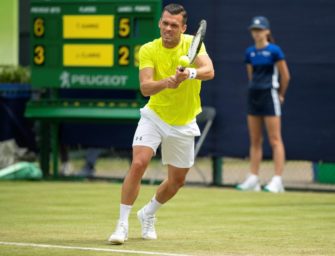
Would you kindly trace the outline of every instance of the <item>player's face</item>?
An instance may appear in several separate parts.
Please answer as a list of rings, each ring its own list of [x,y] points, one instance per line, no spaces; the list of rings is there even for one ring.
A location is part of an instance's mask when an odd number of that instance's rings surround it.
[[[180,38],[181,34],[185,32],[186,30],[186,24],[183,24],[183,17],[181,14],[173,15],[166,11],[164,11],[161,18],[159,23],[160,33],[163,41],[163,45],[168,48],[172,48],[178,45]]]
[[[259,42],[266,41],[267,39],[268,33],[269,35],[269,30],[265,29],[252,29],[251,32],[251,34],[253,38],[256,41],[254,42]]]

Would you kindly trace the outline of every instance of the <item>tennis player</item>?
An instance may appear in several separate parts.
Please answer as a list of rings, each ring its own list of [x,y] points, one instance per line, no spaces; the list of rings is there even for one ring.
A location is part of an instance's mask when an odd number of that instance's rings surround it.
[[[155,214],[158,209],[175,195],[184,184],[186,175],[194,161],[194,137],[201,135],[195,118],[201,111],[200,93],[202,80],[214,79],[214,71],[212,62],[206,52],[203,44],[192,66],[182,72],[177,69],[179,57],[187,53],[193,37],[185,34],[187,17],[186,10],[180,4],[169,4],[163,10],[159,25],[161,37],[142,46],[139,53],[140,64],[139,69],[140,88],[143,96],[150,96],[148,103],[141,111],[141,117],[133,139],[133,157],[131,167],[124,180],[121,194],[120,215],[115,231],[107,240],[112,244],[122,244],[128,239],[128,220],[131,210],[140,190],[141,179],[151,159],[155,155],[157,148],[161,143],[162,162],[169,167],[167,177],[158,187],[156,193],[148,203],[136,213],[142,226],[142,239],[157,239],[155,228]]]
[[[262,16],[258,16],[253,18],[249,28],[255,44],[247,49],[245,55],[246,68],[249,81],[248,100],[248,124],[250,140],[251,144],[250,149],[250,165],[251,173],[243,183],[238,185],[237,189],[243,190],[256,191],[260,191],[260,186],[258,174],[262,157],[263,125],[265,126],[272,149],[275,170],[275,174],[269,183],[265,186],[264,190],[275,193],[284,192],[284,188],[282,180],[285,158],[285,151],[281,134],[281,106],[284,102],[285,94],[289,84],[290,76],[283,52],[279,46],[273,43],[269,22],[267,18]]]

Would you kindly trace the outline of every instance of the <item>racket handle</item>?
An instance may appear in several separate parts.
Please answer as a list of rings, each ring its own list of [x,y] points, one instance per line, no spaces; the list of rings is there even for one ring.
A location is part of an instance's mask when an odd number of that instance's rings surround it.
[[[179,67],[179,71],[182,72],[187,68],[184,67]]]

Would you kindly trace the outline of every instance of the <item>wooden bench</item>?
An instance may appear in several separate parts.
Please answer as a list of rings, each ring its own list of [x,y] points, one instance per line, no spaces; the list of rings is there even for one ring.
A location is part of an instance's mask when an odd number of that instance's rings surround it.
[[[140,112],[139,110],[145,103],[144,97],[142,100],[100,100],[78,99],[68,99],[46,100],[48,99],[28,102],[25,113],[25,117],[37,120],[41,122],[40,129],[40,161],[41,167],[45,176],[50,175],[50,158],[49,153],[51,148],[53,177],[58,177],[59,140],[59,124],[66,122],[98,122],[133,123],[138,121],[140,117]]]

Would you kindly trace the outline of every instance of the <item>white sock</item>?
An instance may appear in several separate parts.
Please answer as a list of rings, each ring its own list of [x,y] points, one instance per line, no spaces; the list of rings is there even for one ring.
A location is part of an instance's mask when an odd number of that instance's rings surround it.
[[[257,175],[250,173],[248,177],[248,179],[251,179],[257,181],[259,180],[258,175]]]
[[[156,200],[156,196],[155,195],[147,205],[145,205],[144,209],[146,214],[149,215],[154,215],[158,209],[163,205]]]
[[[132,207],[132,205],[130,205],[120,204],[120,217],[119,219],[120,221],[128,224],[128,220]]]
[[[273,176],[272,180],[275,181],[280,182],[281,184],[282,180],[282,177],[278,175],[274,175],[276,176]]]

